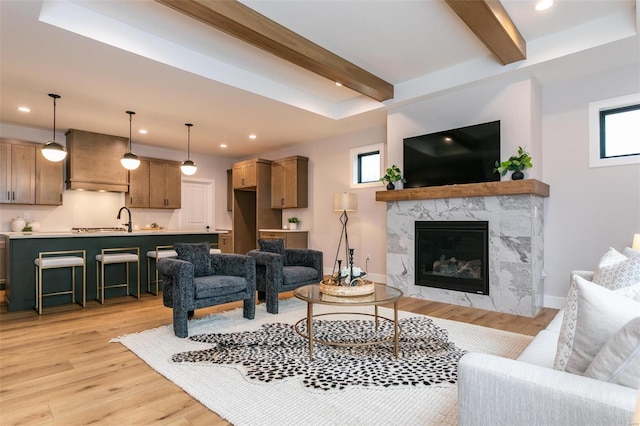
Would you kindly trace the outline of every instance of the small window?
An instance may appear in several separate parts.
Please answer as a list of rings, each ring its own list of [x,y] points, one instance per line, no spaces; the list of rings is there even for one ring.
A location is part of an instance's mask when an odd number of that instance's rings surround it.
[[[609,158],[640,154],[640,104],[625,107],[606,110],[600,112],[600,158]]]
[[[384,144],[380,143],[351,149],[350,154],[351,173],[350,188],[364,188],[378,186],[383,185],[379,180],[381,176],[383,161],[383,152]]]
[[[357,183],[367,183],[380,181],[380,150],[358,154],[357,161]]]
[[[590,128],[589,135],[589,167],[595,167],[634,164],[640,164],[640,93],[589,103],[589,124]]]

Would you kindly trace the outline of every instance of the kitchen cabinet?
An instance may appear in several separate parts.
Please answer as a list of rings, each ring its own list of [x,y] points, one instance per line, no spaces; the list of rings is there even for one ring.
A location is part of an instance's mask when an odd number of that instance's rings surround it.
[[[257,160],[248,160],[232,164],[232,180],[234,189],[255,187],[257,183]]]
[[[177,209],[181,208],[181,178],[180,163],[167,161],[155,160],[149,161],[149,207],[154,208]]]
[[[150,204],[150,161],[146,159],[140,159],[140,165],[137,169],[129,171],[129,190],[127,194],[125,194],[125,206],[133,208],[149,208]]]
[[[40,152],[41,144],[31,142],[3,139],[0,143],[0,162],[1,166],[0,187],[0,203],[51,205],[61,205],[63,188],[63,162],[52,162],[45,159]]]
[[[272,166],[271,204],[273,208],[285,209],[286,208],[304,208],[308,207],[308,157],[292,156],[285,158],[273,161]]]
[[[277,230],[272,230],[260,229],[260,239],[268,240],[275,239],[284,239],[284,248],[297,248],[308,249],[308,231],[299,231]]]
[[[272,229],[281,227],[282,219],[282,209],[271,209],[271,161],[260,158],[233,164],[232,173],[234,185],[232,219],[233,217],[233,251],[238,254],[244,254],[257,247],[258,229]],[[236,188],[237,178],[236,174],[237,170],[247,170],[247,165],[251,165],[248,169],[254,173],[255,185]],[[251,183],[245,180],[244,184]]]
[[[219,247],[222,253],[234,253],[233,248],[233,235],[232,231],[230,231],[226,234],[219,234]]]
[[[35,161],[36,178],[35,195],[35,203],[39,205],[62,205],[63,181],[63,161],[57,162],[48,161],[36,148]]]
[[[228,211],[232,211],[233,205],[233,183],[232,170],[230,169],[228,170],[227,171],[227,209]]]
[[[121,157],[128,151],[128,139],[126,138],[96,133],[73,129],[69,129],[66,133],[66,138],[68,157],[66,161],[67,167],[67,189],[102,190],[116,192],[128,192],[128,170],[123,167],[120,162]]]

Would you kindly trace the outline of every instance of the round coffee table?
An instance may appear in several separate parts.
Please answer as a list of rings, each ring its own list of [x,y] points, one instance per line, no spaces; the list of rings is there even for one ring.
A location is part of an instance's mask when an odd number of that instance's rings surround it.
[[[309,358],[313,358],[313,342],[336,346],[358,346],[379,344],[393,340],[395,357],[398,358],[398,342],[400,331],[398,323],[398,302],[404,293],[399,289],[381,284],[375,284],[375,291],[371,294],[363,296],[335,296],[322,293],[318,284],[312,284],[297,288],[294,292],[295,297],[307,302],[307,316],[296,323],[295,330],[298,334],[307,339],[309,343]],[[313,317],[332,315],[346,315],[362,315],[375,317],[375,329],[378,330],[380,320],[393,322],[394,331],[393,336],[364,342],[355,343],[333,342],[314,338],[313,331]],[[375,306],[375,311],[374,315],[356,312],[338,312],[313,315],[313,304],[317,304],[341,306]],[[393,302],[394,318],[390,319],[378,315],[378,305],[388,304]],[[300,331],[298,326],[306,321],[307,335]]]

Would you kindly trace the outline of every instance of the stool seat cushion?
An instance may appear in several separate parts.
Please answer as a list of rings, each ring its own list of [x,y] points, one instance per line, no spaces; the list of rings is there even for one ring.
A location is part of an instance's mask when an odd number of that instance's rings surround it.
[[[211,276],[196,277],[193,279],[195,288],[195,299],[199,299],[222,296],[241,292],[246,290],[248,285],[247,281],[244,277],[217,275],[213,275]]]
[[[42,258],[42,262],[40,262],[40,258],[35,259],[34,263],[44,269],[49,268],[57,268],[77,266],[84,266],[84,260],[82,257],[74,256],[57,256],[55,257],[50,257]]]
[[[210,249],[210,254],[220,254],[221,252],[221,250],[219,249],[212,249],[214,248]]]
[[[174,250],[159,250],[157,253],[157,257],[158,259],[167,258],[174,258],[178,256],[177,252]],[[147,257],[156,258],[156,252],[155,250],[151,250],[146,253]]]
[[[138,255],[131,253],[121,253],[119,254],[105,254],[103,262],[103,255],[96,255],[94,260],[108,264],[113,263],[138,262]]]

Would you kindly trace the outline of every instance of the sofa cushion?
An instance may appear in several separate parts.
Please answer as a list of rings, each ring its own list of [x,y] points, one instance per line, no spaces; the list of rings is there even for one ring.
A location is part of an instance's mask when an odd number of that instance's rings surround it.
[[[630,321],[611,338],[607,342],[596,355],[584,374],[585,376],[612,383],[618,384],[636,389],[640,388],[640,316]]]
[[[222,296],[237,293],[246,290],[247,286],[247,282],[244,277],[217,275],[211,275],[194,278],[195,294],[195,298],[199,299]]]
[[[599,267],[595,270],[593,278],[594,283],[613,290],[630,286],[640,284],[640,256],[627,257],[611,248],[609,250],[601,260]]]
[[[259,239],[258,241],[261,251],[269,252],[278,254],[284,256],[285,252],[284,243],[284,239],[273,239],[267,240],[263,239]]]
[[[614,334],[633,318],[640,317],[640,304],[629,298],[621,295],[576,276],[572,284],[573,291],[569,292],[572,297],[571,304],[575,304],[575,318],[569,321],[564,321],[558,346],[554,368],[576,374],[583,374],[597,353]],[[568,338],[569,342],[562,342],[563,337]]]
[[[174,248],[178,255],[178,259],[192,263],[194,267],[194,277],[199,277],[213,274],[211,266],[210,249],[210,242],[201,242],[199,243],[175,243]]]
[[[285,286],[299,283],[303,282],[307,282],[315,280],[320,281],[320,277],[318,277],[318,273],[315,268],[300,266],[284,266],[283,269],[283,283]]]

